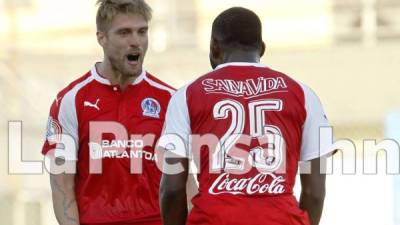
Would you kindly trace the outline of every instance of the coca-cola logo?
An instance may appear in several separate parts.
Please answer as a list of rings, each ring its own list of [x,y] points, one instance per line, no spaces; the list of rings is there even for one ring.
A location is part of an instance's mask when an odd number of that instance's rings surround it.
[[[249,178],[230,178],[230,174],[226,173],[222,173],[213,183],[209,189],[209,193],[213,195],[226,194],[240,195],[244,195],[265,194],[265,193],[272,194],[281,194],[285,192],[284,185],[285,179],[281,176],[277,176],[272,173],[260,173],[253,177]],[[266,183],[267,177],[271,177],[271,182]]]

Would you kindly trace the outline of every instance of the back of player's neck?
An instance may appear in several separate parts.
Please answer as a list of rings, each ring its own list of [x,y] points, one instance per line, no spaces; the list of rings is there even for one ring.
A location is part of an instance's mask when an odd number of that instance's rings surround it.
[[[225,63],[240,62],[255,63],[259,63],[260,61],[260,55],[259,57],[258,53],[250,52],[239,52],[237,53],[233,53],[225,55],[223,62]]]

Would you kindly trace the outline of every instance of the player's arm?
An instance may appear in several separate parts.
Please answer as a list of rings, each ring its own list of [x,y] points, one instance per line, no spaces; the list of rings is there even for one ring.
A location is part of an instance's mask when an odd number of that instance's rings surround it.
[[[71,168],[76,169],[76,148],[75,143],[79,143],[78,138],[77,119],[72,107],[75,102],[73,98],[62,98],[62,96],[58,96],[51,106],[49,119],[47,127],[46,140],[42,149],[42,154],[52,158],[58,166],[63,165],[64,168]],[[50,184],[52,192],[53,207],[57,220],[60,225],[79,225],[79,216],[75,192],[75,174],[55,173],[56,171],[55,166],[50,168]],[[65,147],[62,152],[57,149],[57,144],[61,144]]]
[[[188,211],[190,211],[193,207],[191,201],[196,194],[198,194],[198,184],[196,180],[197,180],[195,176],[197,175],[190,173],[188,176],[187,184],[186,187],[187,199]],[[189,170],[190,172],[190,169]]]
[[[167,110],[163,135],[160,139],[165,140],[165,143],[159,145],[164,153],[164,158],[163,173],[160,185],[160,205],[162,217],[164,225],[185,225],[188,211],[186,190],[189,170],[189,160],[188,156],[189,136],[191,132],[190,122],[187,104],[186,93],[186,86],[177,91],[172,97],[169,103]],[[166,146],[170,144],[174,145],[172,149]]]
[[[79,225],[79,217],[78,208],[75,195],[75,174],[64,174],[66,173],[56,175],[50,173],[50,181],[52,193],[53,207],[57,220],[60,225]],[[67,161],[61,158],[57,158],[56,161],[57,165],[63,164]]]
[[[166,159],[165,163],[172,165],[181,165],[183,169],[183,172],[177,174],[171,175],[163,173],[161,180],[160,189],[160,204],[162,217],[164,225],[185,225],[188,211],[187,200],[186,187],[188,176],[188,158],[176,158],[174,159]]]
[[[322,214],[325,195],[325,181],[326,177],[325,168],[321,168],[321,166],[325,166],[326,157],[328,157],[334,153],[335,147],[333,143],[333,138],[331,134],[325,132],[321,132],[321,127],[330,127],[329,122],[326,116],[321,103],[317,96],[309,87],[302,85],[305,99],[306,119],[303,125],[302,141],[301,150],[300,161],[307,162],[311,167],[310,171],[303,172],[300,176],[302,189],[301,192],[300,203],[300,207],[308,212],[311,225],[318,225]]]
[[[321,165],[325,165],[324,160],[327,160],[323,157],[317,158],[308,162],[311,164],[311,173],[307,174],[301,174],[300,176],[301,182],[301,186],[300,207],[308,213],[311,225],[318,225],[322,214],[325,195],[325,181],[326,177],[325,173],[321,173]]]

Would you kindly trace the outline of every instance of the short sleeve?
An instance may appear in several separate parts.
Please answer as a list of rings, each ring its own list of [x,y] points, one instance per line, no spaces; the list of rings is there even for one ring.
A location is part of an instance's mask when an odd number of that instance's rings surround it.
[[[320,128],[325,127],[330,127],[330,125],[321,103],[319,99],[315,93],[308,87],[302,84],[302,88],[304,92],[306,115],[306,119],[303,125],[302,140],[301,148],[300,161],[307,161],[327,155],[333,152],[335,148],[333,141],[333,137],[326,134],[320,132]]]
[[[74,147],[71,151],[77,152],[76,151],[78,148],[79,139],[78,132],[78,123],[76,114],[76,110],[74,98],[70,99],[72,97],[67,94],[63,97],[58,96],[51,106],[47,124],[46,128],[46,132],[45,139],[42,149],[42,154],[46,156],[50,150],[55,150],[54,155],[56,157],[64,155],[61,151],[65,150],[66,146]]]
[[[167,111],[166,116],[163,133],[163,137],[169,136],[167,142],[176,146],[180,146],[180,144],[183,141],[185,148],[166,149],[172,151],[176,154],[182,156],[188,156],[189,154],[188,150],[190,145],[190,136],[191,132],[190,121],[186,96],[187,86],[185,86],[177,91],[172,97],[169,103]],[[176,143],[178,140],[180,143]],[[175,137],[171,137],[175,135]]]

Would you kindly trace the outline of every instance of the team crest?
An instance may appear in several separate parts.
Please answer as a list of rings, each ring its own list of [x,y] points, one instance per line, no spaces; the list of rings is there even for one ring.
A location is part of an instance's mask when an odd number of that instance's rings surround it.
[[[152,98],[147,98],[142,101],[141,106],[143,111],[143,115],[146,116],[156,118],[160,118],[160,113],[161,109],[160,105],[158,101]]]

